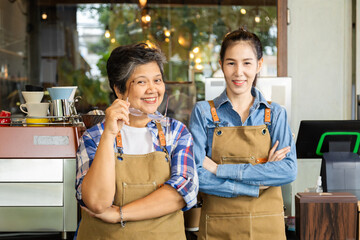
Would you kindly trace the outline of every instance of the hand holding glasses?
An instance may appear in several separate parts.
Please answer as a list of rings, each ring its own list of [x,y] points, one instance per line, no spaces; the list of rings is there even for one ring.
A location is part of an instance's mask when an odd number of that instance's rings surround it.
[[[168,98],[167,100],[166,108],[165,110],[165,114],[163,115],[157,112],[153,113],[145,113],[138,109],[131,107],[129,107],[129,113],[134,116],[141,116],[145,115],[152,120],[160,121],[165,120],[166,120],[166,116],[167,110]],[[128,97],[126,101],[128,102]]]

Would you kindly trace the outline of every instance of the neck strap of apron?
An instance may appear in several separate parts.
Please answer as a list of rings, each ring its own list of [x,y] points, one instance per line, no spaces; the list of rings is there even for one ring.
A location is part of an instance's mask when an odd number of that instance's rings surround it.
[[[159,141],[160,145],[159,145],[163,152],[165,152],[168,158],[168,152],[166,148],[166,140],[165,135],[163,131],[160,123],[159,122],[155,122],[156,125],[158,130]],[[119,131],[116,137],[116,146],[118,150],[118,154],[117,154],[121,159],[123,152],[123,146],[122,141],[121,132]]]
[[[219,125],[220,121],[218,115],[216,111],[216,106],[215,108],[214,101],[212,100],[208,101],[208,102],[210,106],[210,110],[211,112],[212,118],[217,128]],[[271,125],[271,109],[269,108],[265,108],[264,123],[267,125]],[[271,104],[271,101],[268,101],[269,104]]]
[[[208,101],[210,106],[210,110],[211,112],[212,118],[217,128],[219,125],[220,121],[218,116],[216,110],[214,103],[214,102],[215,101],[211,100],[209,101]]]

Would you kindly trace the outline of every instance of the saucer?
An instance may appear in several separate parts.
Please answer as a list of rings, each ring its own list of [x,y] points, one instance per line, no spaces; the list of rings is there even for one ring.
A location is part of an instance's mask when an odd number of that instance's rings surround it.
[[[27,118],[25,122],[29,124],[26,126],[32,127],[47,126],[47,124],[41,124],[44,123],[48,123],[49,121],[49,119],[47,118]]]

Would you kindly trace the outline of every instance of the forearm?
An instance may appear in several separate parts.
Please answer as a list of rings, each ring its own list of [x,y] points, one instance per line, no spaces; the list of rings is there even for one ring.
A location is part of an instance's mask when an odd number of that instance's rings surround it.
[[[110,134],[109,135],[104,132],[102,136],[92,164],[89,170],[85,176],[82,185],[82,199],[88,208],[92,211],[96,213],[101,213],[108,207],[112,204],[115,192],[115,159],[113,147],[114,141],[114,136]]]
[[[122,207],[123,219],[125,221],[134,221],[145,220],[160,217],[171,213],[181,209],[185,206],[185,202],[182,197],[175,189],[168,185],[164,185],[164,186],[158,189],[144,198],[139,199],[127,204]]]
[[[259,186],[252,185],[232,180],[228,179],[219,178],[215,175],[203,168],[199,168],[198,171],[200,186],[200,191],[210,195],[214,195],[222,197],[228,197],[246,196],[257,197],[259,193]]]
[[[263,164],[254,165],[248,164],[234,164],[218,165],[216,176],[220,178],[231,179],[245,183],[255,185],[278,186],[286,184],[290,182],[294,181],[297,171],[296,158],[292,158],[291,156],[279,161],[274,162],[270,162]]]

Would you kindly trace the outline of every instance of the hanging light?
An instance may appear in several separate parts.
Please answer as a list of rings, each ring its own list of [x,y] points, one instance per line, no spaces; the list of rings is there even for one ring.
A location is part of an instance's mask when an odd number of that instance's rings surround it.
[[[240,13],[244,15],[244,13],[245,15],[247,11],[246,10],[246,9],[242,8],[240,11]]]
[[[105,38],[110,38],[110,34],[111,36],[109,29],[108,25],[107,27],[106,25],[106,29],[104,34]]]
[[[144,24],[145,22],[145,24],[150,22],[151,20],[151,16],[148,14],[147,14],[143,16],[142,15],[141,19]]]
[[[202,67],[204,66],[200,64],[196,64],[195,67],[197,70],[203,70],[204,67]]]
[[[194,58],[194,54],[190,52],[189,56],[191,60],[192,59]]]
[[[200,47],[196,47],[192,50],[194,53],[198,53],[200,49],[198,48]]]
[[[111,38],[110,42],[113,43],[115,43],[116,39],[115,41],[115,38]]]
[[[139,4],[141,8],[144,8],[146,5],[147,4],[147,0],[139,0]]]
[[[156,48],[156,45],[151,42],[150,40],[146,40],[146,42],[145,42],[149,47],[150,48]]]
[[[179,36],[178,41],[178,42],[181,46],[185,46],[186,44],[186,40],[183,36]]]
[[[104,35],[106,38],[110,38],[110,31],[108,30],[106,30]]]
[[[43,14],[42,12],[41,18],[44,20],[46,20],[48,16],[45,11]]]
[[[169,30],[165,30],[164,33],[164,34],[166,37],[170,37],[171,33]]]
[[[260,16],[255,16],[254,20],[257,24],[258,23],[261,21]]]

